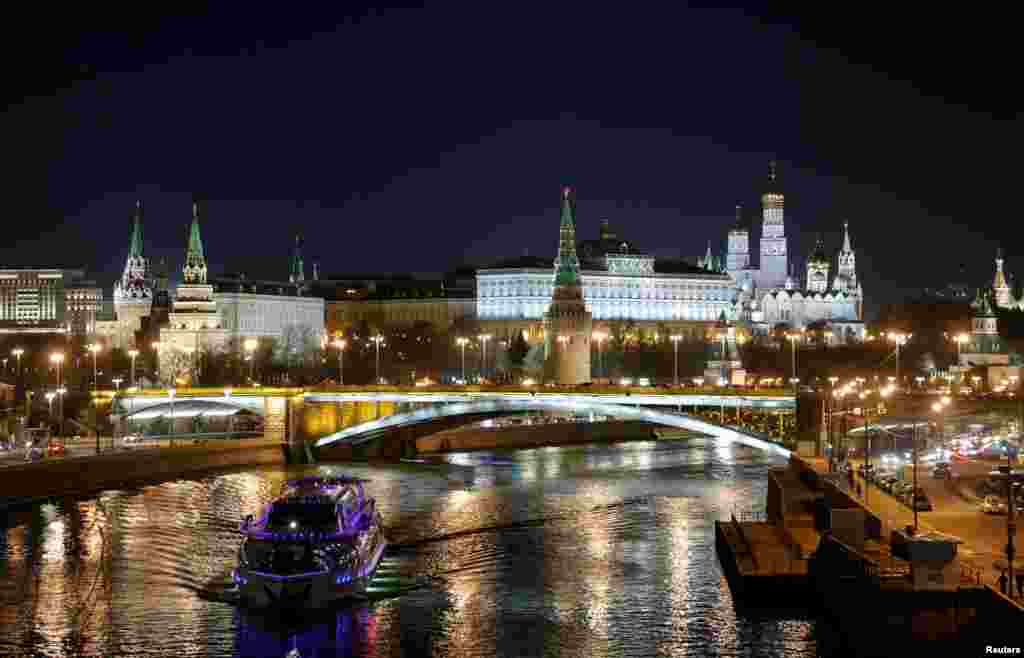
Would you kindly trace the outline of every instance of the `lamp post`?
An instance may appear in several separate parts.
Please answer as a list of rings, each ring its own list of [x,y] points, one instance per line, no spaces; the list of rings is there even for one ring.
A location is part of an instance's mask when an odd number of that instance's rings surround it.
[[[484,379],[486,370],[486,354],[487,342],[493,337],[489,334],[480,334],[477,338],[481,341],[482,349],[480,375],[479,379]]]
[[[332,342],[337,349],[338,353],[339,381],[339,385],[343,385],[343,353],[347,343],[344,339],[339,338]]]
[[[16,357],[17,369],[17,380],[20,381],[21,377],[21,370],[20,361],[21,357],[24,353],[24,349],[17,347],[12,350],[11,354]]]
[[[68,390],[62,385],[57,389],[58,401],[58,409],[60,425],[60,434],[63,438],[64,432],[64,425],[63,402],[64,396]]]
[[[607,334],[603,332],[592,332],[592,339],[597,342],[598,348],[598,359],[599,367],[598,369],[601,376],[604,376],[602,345],[603,341],[607,338]]]
[[[64,360],[64,353],[56,352],[50,355],[50,361],[57,365],[57,391],[59,395],[63,388],[62,369],[62,364]],[[63,433],[63,416],[62,411],[63,407],[62,402],[62,398],[60,398],[59,411],[61,416],[60,420],[61,430],[61,436]]]
[[[375,360],[376,372],[376,383],[381,384],[380,367],[380,351],[381,345],[385,338],[380,334],[379,334],[371,338],[371,341],[375,343],[376,347],[376,356]],[[464,378],[464,351],[463,353],[463,380]]]
[[[116,378],[112,378],[112,382],[115,386],[115,395],[119,391],[119,387],[120,383],[124,380],[120,377],[114,377]]]
[[[902,390],[902,384],[900,378],[899,369],[900,349],[912,336],[912,334],[904,334],[896,332],[890,332],[887,337],[896,344],[896,349],[896,385],[898,389]]]
[[[839,378],[835,376],[829,376],[828,380],[830,384],[830,396],[826,401],[828,405],[827,420],[827,431],[828,443],[830,452],[829,465],[830,472],[835,471],[836,451],[833,435],[833,417],[835,406],[836,397],[835,385]]]
[[[669,337],[673,344],[674,358],[674,378],[673,376],[674,387],[679,388],[678,363],[678,344],[682,337],[681,335],[675,334]]]
[[[97,362],[97,354],[101,349],[101,345],[93,343],[87,346],[87,350],[91,353],[93,358],[94,382],[94,391],[98,390]]]
[[[53,391],[45,393],[45,397],[48,403],[49,409],[49,417],[50,423],[52,426],[52,414],[53,412],[52,407],[53,399],[57,396]]]
[[[258,346],[258,340],[254,338],[250,338],[245,340],[243,345],[245,350],[248,354],[248,358],[250,362],[250,384],[254,384],[255,382],[254,376],[255,352]]]
[[[464,386],[466,384],[465,367],[465,347],[468,341],[468,339],[464,337],[456,337],[456,344],[460,347],[461,353],[461,382]]]
[[[792,349],[792,376],[791,381],[798,380],[796,370],[796,343],[800,336],[794,333],[787,333],[786,338],[790,341]],[[796,393],[796,388],[794,383],[794,396]]]
[[[127,352],[131,360],[131,369],[130,386],[136,386],[135,367],[136,358],[139,354],[139,351],[136,349],[132,349]]]
[[[161,347],[161,343],[157,341],[150,343],[154,353],[154,366],[156,379],[158,382],[162,381],[159,372],[159,351]]]
[[[961,366],[962,361],[961,356],[962,345],[968,342],[969,338],[967,334],[962,333],[955,336],[955,341],[957,345],[957,362],[958,370]],[[961,373],[961,380],[962,378],[962,371]]]
[[[168,394],[170,403],[169,426],[168,435],[173,435],[174,429],[174,399],[176,392],[176,388],[170,387],[172,388],[168,388]]]

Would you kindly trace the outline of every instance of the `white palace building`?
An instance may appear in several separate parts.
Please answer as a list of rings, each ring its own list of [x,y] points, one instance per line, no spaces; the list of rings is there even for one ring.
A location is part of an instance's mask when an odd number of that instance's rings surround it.
[[[820,240],[807,262],[807,272],[803,282],[790,274],[784,216],[784,196],[777,187],[775,163],[769,165],[768,188],[762,196],[762,230],[759,267],[753,267],[750,256],[750,237],[738,206],[737,223],[729,232],[725,263],[713,257],[709,244],[706,256],[695,265],[676,260],[657,259],[638,251],[632,243],[619,238],[611,229],[607,220],[602,220],[598,239],[579,243],[583,297],[596,325],[613,321],[632,321],[638,324],[664,324],[673,331],[698,336],[723,316],[755,334],[764,334],[780,323],[799,328],[818,322],[826,324],[838,341],[863,337],[863,291],[856,275],[855,256],[845,223],[843,243],[835,258],[835,270]],[[502,335],[521,329],[534,339],[540,339],[540,324],[553,296],[554,260],[524,256],[476,271],[478,321]]]

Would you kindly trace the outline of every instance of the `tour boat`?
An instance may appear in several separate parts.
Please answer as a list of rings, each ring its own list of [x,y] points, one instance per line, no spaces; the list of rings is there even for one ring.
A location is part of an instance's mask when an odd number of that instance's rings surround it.
[[[366,496],[359,480],[343,477],[322,478],[311,477],[286,482],[280,496],[266,506],[258,519],[248,516],[239,528],[244,537],[239,549],[238,566],[232,574],[241,604],[256,607],[321,607],[343,599],[362,596],[377,567],[386,546],[381,519],[373,499]]]

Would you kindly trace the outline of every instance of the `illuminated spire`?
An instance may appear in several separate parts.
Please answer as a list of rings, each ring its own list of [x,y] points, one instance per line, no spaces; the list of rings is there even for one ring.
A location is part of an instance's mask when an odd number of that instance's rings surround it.
[[[852,252],[852,249],[848,231],[848,221],[844,220],[843,224],[844,228],[844,238],[843,242],[842,251],[846,253]]]
[[[293,255],[291,260],[290,269],[289,281],[293,283],[302,282],[304,279],[304,265],[301,254],[301,237],[297,234],[295,238],[295,245]]]
[[[580,286],[580,277],[579,273],[580,267],[576,251],[574,210],[571,197],[572,191],[569,187],[564,187],[561,211],[559,245],[558,256],[555,262],[555,286]]]
[[[142,225],[141,225],[143,213],[141,201],[137,200],[135,206],[135,210],[133,214],[133,225],[130,244],[129,258],[141,258],[143,254]]]
[[[206,266],[203,246],[200,233],[199,216],[199,202],[193,201],[193,216],[190,231],[189,241],[183,271],[185,283],[206,284]]]

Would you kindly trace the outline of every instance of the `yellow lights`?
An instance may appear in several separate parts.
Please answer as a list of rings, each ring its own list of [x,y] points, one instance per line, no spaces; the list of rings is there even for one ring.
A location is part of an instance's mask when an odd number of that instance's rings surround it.
[[[531,386],[535,385],[536,382],[531,378],[527,378],[522,381],[523,386]]]
[[[672,334],[669,338],[673,343],[678,343],[681,339],[682,341],[682,336],[677,334]]]
[[[839,379],[837,376],[831,376],[827,378],[829,379],[828,380],[833,387],[835,386]]]
[[[59,364],[63,363],[64,359],[64,354],[59,352],[55,352],[50,355],[50,362],[55,364]]]
[[[347,341],[343,339],[338,338],[331,343],[336,349],[340,350],[344,350],[347,345]]]
[[[256,350],[258,346],[258,340],[254,338],[250,338],[245,340],[243,345],[245,350],[248,352],[252,352]]]
[[[459,337],[457,338],[456,339],[456,344],[464,347],[469,341],[467,338],[463,337]],[[375,338],[371,338],[371,341],[375,341],[376,342],[377,337],[373,337]]]
[[[23,355],[25,350],[21,348],[14,348],[11,352],[12,356],[13,356],[19,359]]]
[[[489,334],[481,334],[476,337],[482,342],[485,343],[491,339],[493,335]]]
[[[375,336],[374,336],[369,339],[371,342],[375,343],[379,346],[380,345],[384,342],[384,338],[383,335],[379,334]],[[468,340],[464,338],[460,340]]]
[[[563,345],[563,346],[570,341],[570,337],[563,335],[558,335],[557,337],[557,341]]]
[[[95,356],[99,352],[102,350],[101,346],[98,344],[89,344],[86,349],[90,352]]]
[[[960,344],[963,344],[968,342],[969,341],[969,337],[965,334],[961,333],[955,337],[955,341]]]
[[[592,332],[592,339],[598,342],[599,345],[606,339],[608,338],[608,334],[603,332]]]
[[[129,357],[133,359],[137,357],[139,355],[139,351],[135,349],[130,349],[127,353]]]

